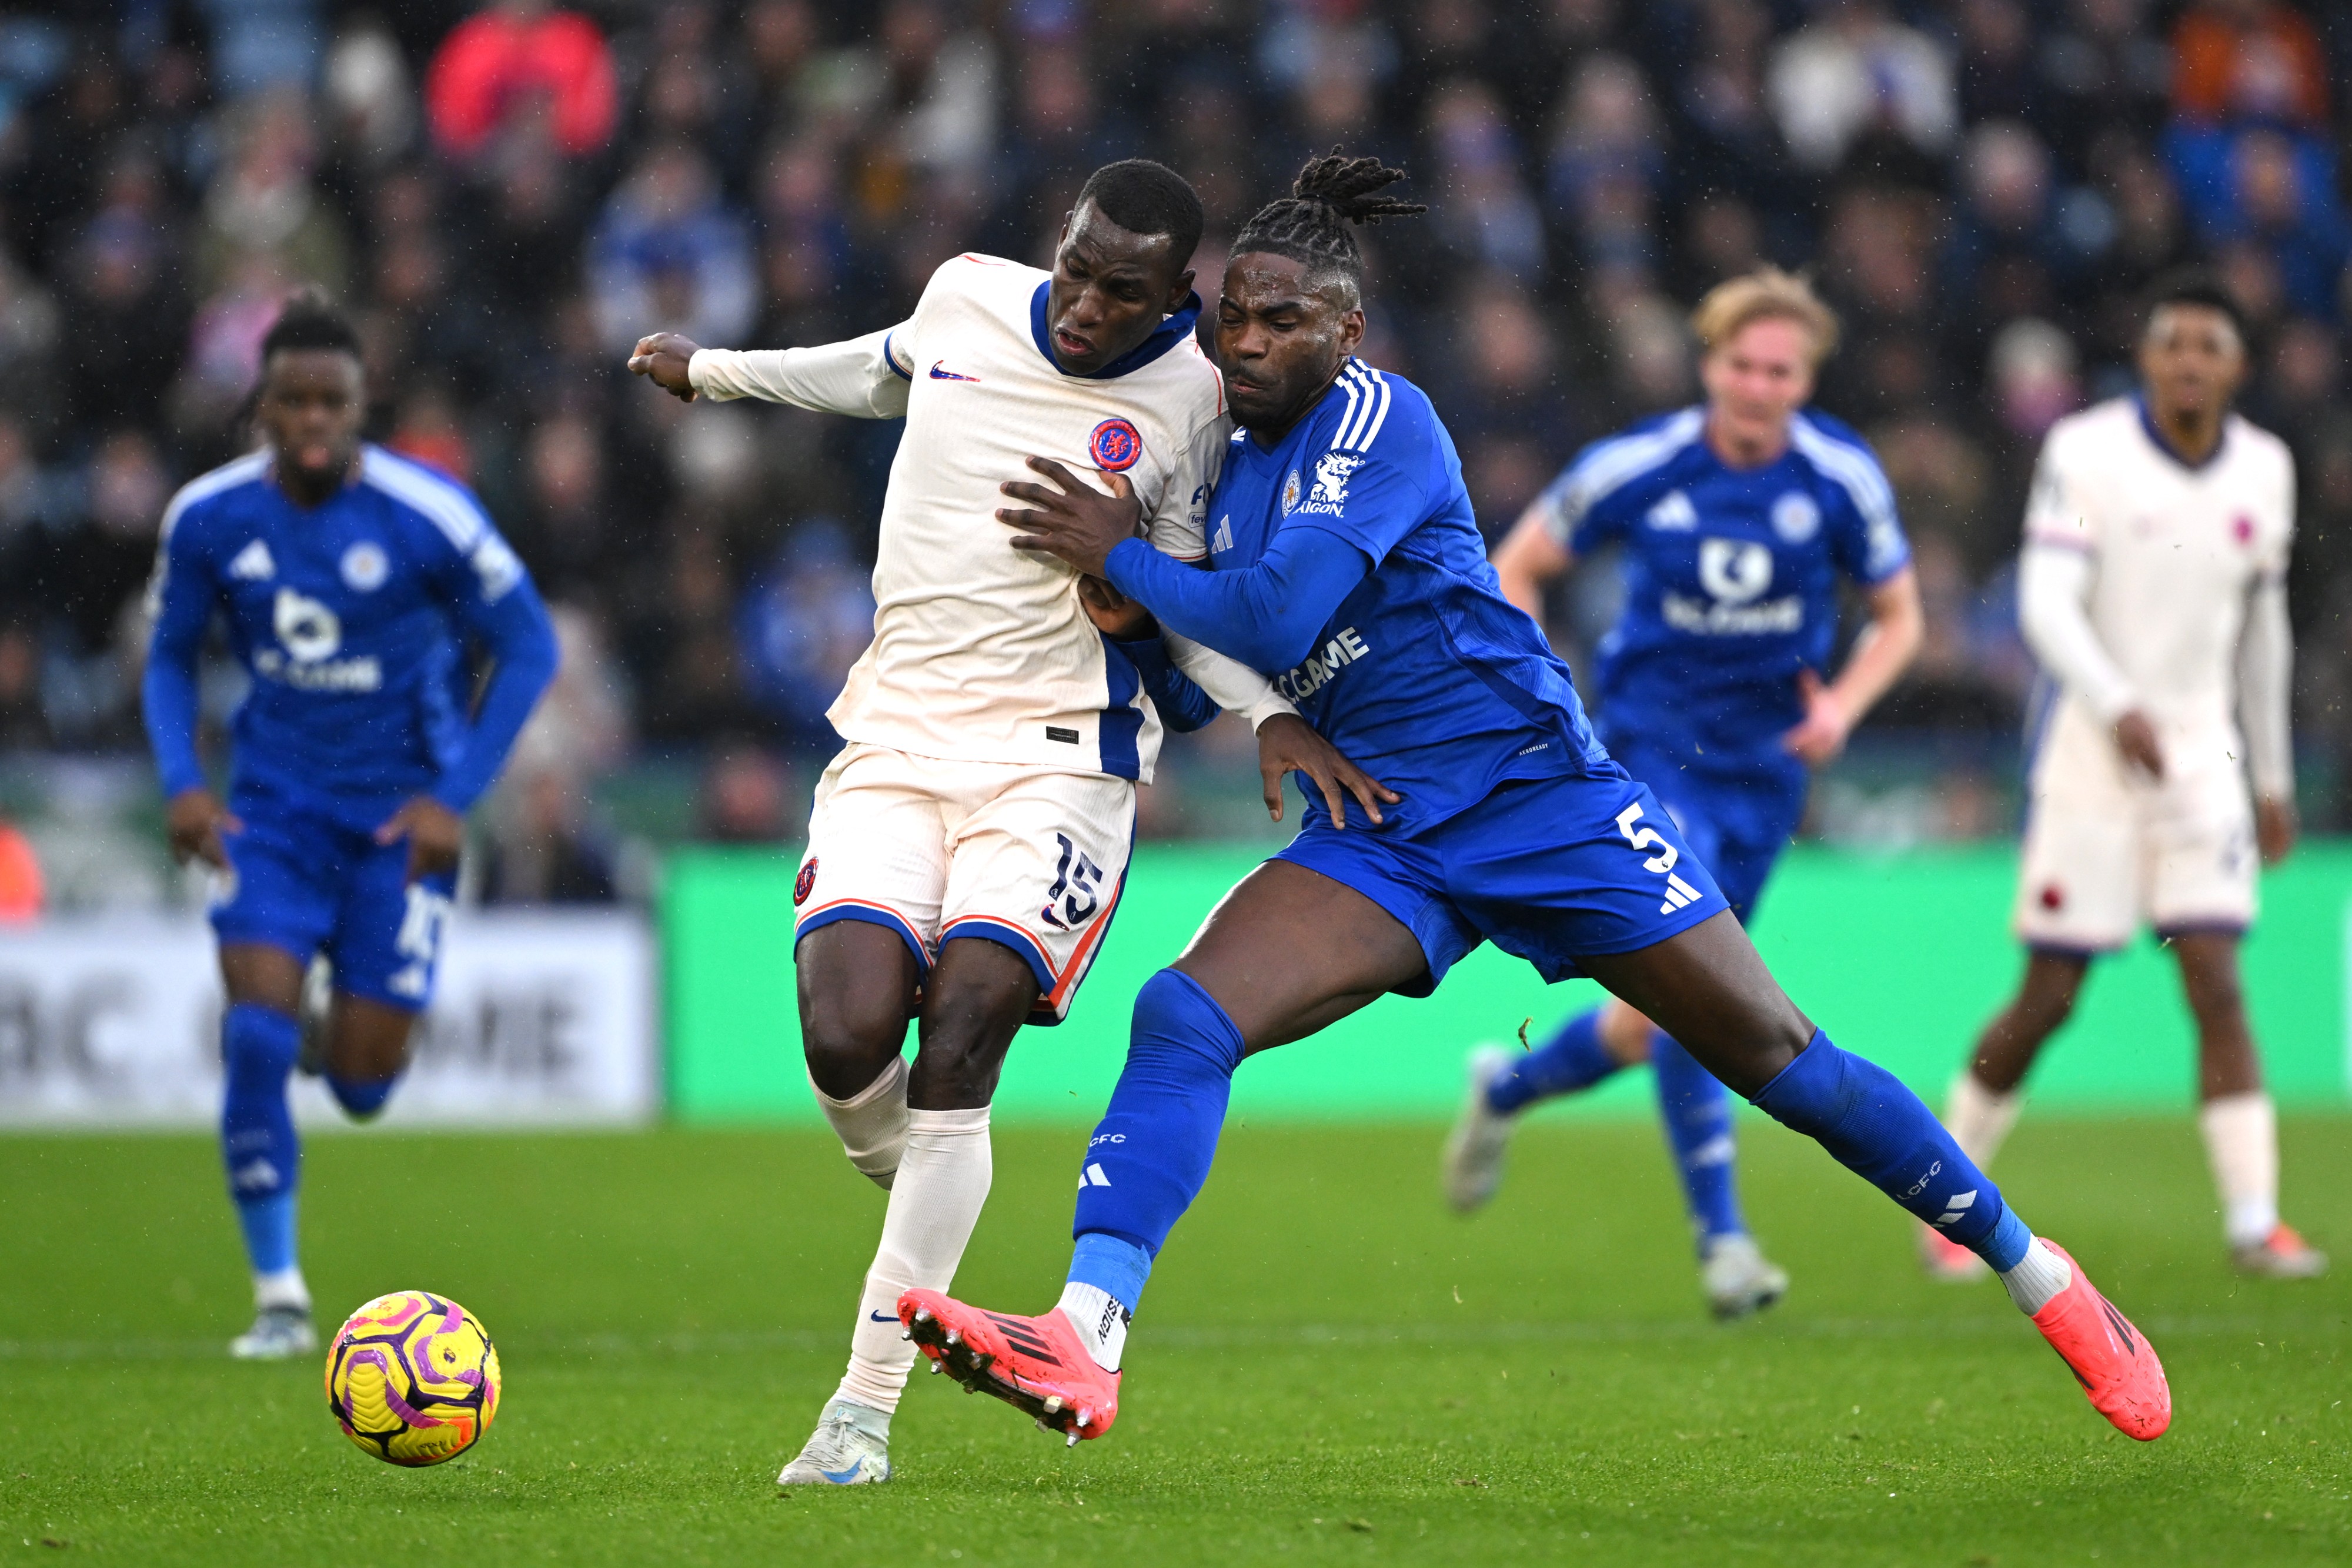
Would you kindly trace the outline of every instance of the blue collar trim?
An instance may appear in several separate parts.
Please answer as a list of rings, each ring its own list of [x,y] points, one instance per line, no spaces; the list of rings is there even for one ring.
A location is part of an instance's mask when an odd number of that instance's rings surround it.
[[[1144,342],[1109,364],[1079,379],[1113,380],[1150,364],[1193,334],[1202,305],[1198,292],[1190,294],[1184,306],[1163,320]],[[1033,338],[1037,350],[1056,371],[1068,376],[1053,351],[1048,318],[1050,278],[1038,285],[1032,298],[1031,317]]]
[[[2196,472],[2210,466],[2219,460],[2227,447],[2228,429],[2225,414],[2221,434],[2213,448],[2201,462],[2193,462],[2177,449],[2154,421],[2147,404],[2144,394],[2135,393],[2133,398],[2134,407],[2144,433],[2158,451],[2187,470]]]

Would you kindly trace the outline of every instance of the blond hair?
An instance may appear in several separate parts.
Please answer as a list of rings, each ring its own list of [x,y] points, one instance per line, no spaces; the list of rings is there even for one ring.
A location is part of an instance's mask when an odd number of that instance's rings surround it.
[[[1701,299],[1690,317],[1691,329],[1706,352],[1724,347],[1749,324],[1765,319],[1788,319],[1805,327],[1811,340],[1811,363],[1817,368],[1835,350],[1840,328],[1835,314],[1814,292],[1806,277],[1769,266],[1717,285]]]

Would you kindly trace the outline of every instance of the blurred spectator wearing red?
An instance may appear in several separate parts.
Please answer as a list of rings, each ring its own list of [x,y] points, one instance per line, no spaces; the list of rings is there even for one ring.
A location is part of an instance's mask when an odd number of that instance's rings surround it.
[[[581,13],[554,10],[542,0],[498,0],[452,30],[433,58],[425,84],[427,114],[436,140],[446,151],[461,159],[473,158],[503,134],[529,127],[542,131],[565,155],[577,158],[596,152],[611,141],[619,106],[612,57],[598,25]]]

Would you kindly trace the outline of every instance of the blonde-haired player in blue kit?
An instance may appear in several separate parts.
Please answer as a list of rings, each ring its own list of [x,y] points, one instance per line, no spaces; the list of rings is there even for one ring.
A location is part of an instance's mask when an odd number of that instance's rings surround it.
[[[1650,420],[1586,448],[1526,513],[1494,557],[1503,592],[1540,622],[1543,586],[1612,544],[1622,549],[1625,609],[1599,648],[1597,731],[1612,757],[1654,790],[1745,925],[1803,811],[1812,767],[1827,762],[1916,652],[1924,622],[1892,488],[1864,443],[1841,423],[1807,407],[1819,365],[1835,345],[1836,319],[1801,278],[1770,268],[1717,285],[1693,312],[1706,402]],[[1734,1108],[1726,1088],[1636,1009],[1613,1001],[1575,1014],[1531,1054],[1489,1046],[1472,1052],[1466,1106],[1444,1152],[1444,1184],[1455,1207],[1475,1209],[1496,1192],[1510,1129],[1532,1104],[1593,1087],[1632,1063],[1651,1063],[1662,1117],[1696,1234],[1702,1289],[1718,1318],[1738,1318],[1773,1303],[1789,1282],[1750,1236],[1736,1193]],[[1836,679],[1825,682],[1846,584],[1859,587],[1870,618]]]

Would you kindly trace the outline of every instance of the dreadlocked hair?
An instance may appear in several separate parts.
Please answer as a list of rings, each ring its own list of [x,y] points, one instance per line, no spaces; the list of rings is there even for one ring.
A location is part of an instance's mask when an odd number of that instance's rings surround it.
[[[1259,252],[1284,256],[1303,265],[1310,289],[1342,282],[1351,295],[1361,292],[1364,259],[1349,225],[1374,224],[1385,217],[1415,215],[1427,210],[1425,205],[1375,193],[1406,175],[1403,170],[1386,166],[1376,157],[1346,158],[1337,148],[1329,154],[1309,160],[1294,181],[1291,196],[1269,204],[1255,214],[1233,243],[1233,255]]]

